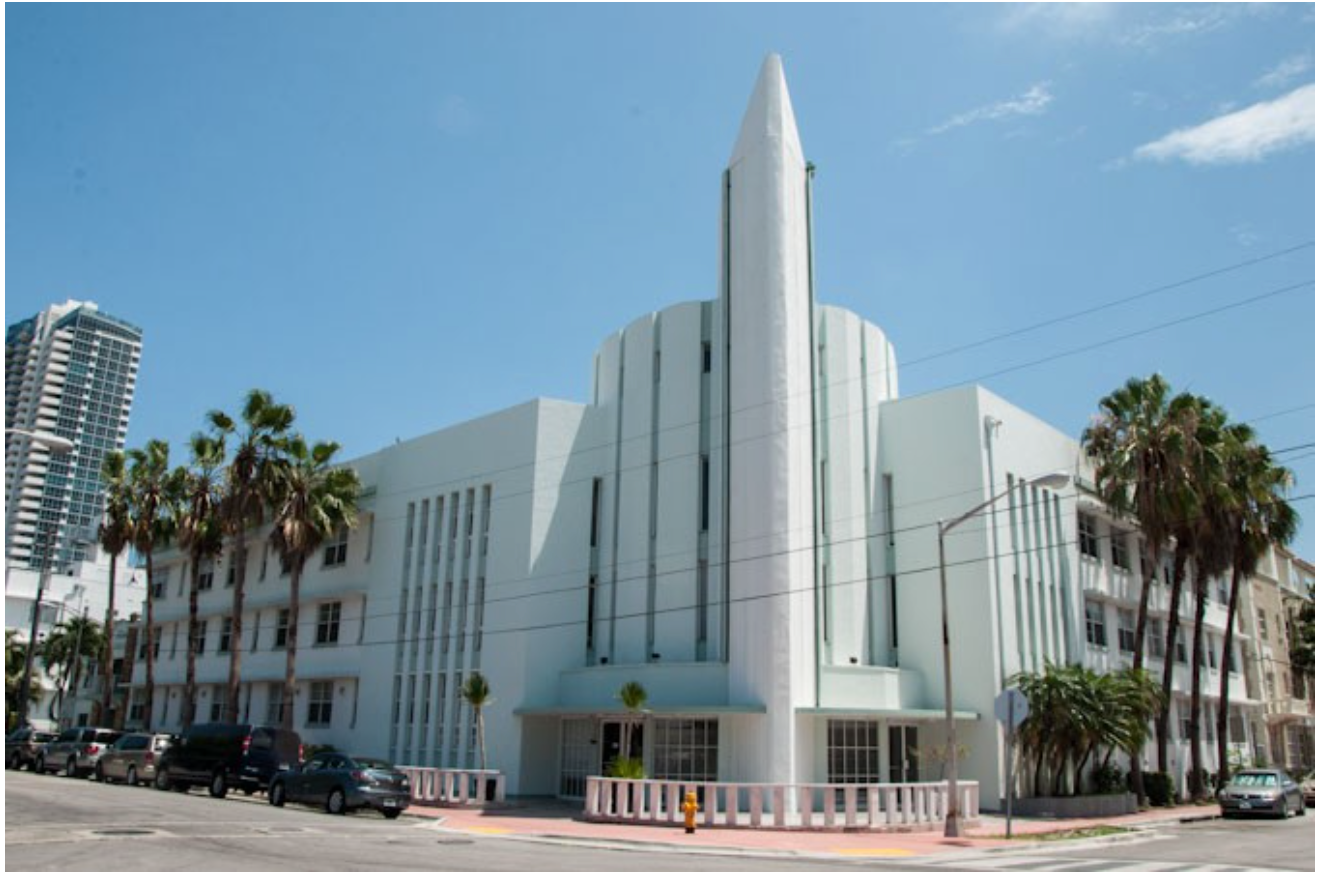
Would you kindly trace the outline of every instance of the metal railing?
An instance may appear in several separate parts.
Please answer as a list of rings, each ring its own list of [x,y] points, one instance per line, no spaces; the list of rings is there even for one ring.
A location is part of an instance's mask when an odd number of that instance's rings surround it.
[[[439,806],[476,805],[505,801],[505,777],[503,773],[491,770],[451,769],[409,766],[396,766],[409,778],[412,801],[418,804]]]
[[[699,820],[709,827],[820,830],[843,829],[874,830],[919,830],[942,826],[947,810],[948,791],[946,782],[861,784],[774,784],[619,779],[588,776],[584,810],[586,820],[643,824],[675,824],[683,822],[681,804],[688,791],[697,793],[700,806]],[[960,808],[966,821],[976,821],[979,808],[979,784],[975,781],[958,782]]]

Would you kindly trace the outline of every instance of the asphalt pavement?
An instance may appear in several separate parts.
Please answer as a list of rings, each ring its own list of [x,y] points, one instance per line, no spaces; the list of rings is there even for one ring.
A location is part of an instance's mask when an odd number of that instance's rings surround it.
[[[797,870],[946,871],[1180,871],[1315,870],[1315,817],[1157,824],[1107,840],[978,842],[924,856],[884,846],[883,840],[869,839],[855,846],[842,840],[786,842],[777,850],[656,843],[654,828],[618,826],[610,833],[618,838],[565,834],[569,830],[548,821],[540,834],[510,834],[498,816],[482,817],[471,811],[427,811],[428,815],[389,821],[371,811],[336,817],[307,807],[271,808],[262,797],[215,800],[199,790],[183,794],[7,771],[4,795],[6,870],[190,870],[205,871],[284,870],[793,871]]]

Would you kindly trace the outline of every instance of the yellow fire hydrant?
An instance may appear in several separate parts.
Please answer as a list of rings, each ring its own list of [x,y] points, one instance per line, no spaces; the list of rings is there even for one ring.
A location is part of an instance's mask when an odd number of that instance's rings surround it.
[[[685,829],[687,834],[694,834],[696,827],[696,816],[700,809],[697,799],[697,795],[693,790],[686,793],[685,799],[681,807],[684,814],[685,822]]]

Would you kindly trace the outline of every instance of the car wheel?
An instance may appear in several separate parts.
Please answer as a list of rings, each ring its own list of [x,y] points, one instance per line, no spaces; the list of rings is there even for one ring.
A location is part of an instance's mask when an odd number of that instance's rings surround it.
[[[277,807],[284,807],[285,799],[285,788],[283,784],[276,782],[270,788],[268,798],[270,805]]]
[[[385,818],[391,820],[396,819],[401,815],[401,811],[397,809],[388,809],[382,811]]]
[[[137,771],[135,766],[130,765],[127,771],[126,780],[127,785],[135,787],[138,785]]]
[[[93,776],[95,781],[101,783],[106,782],[106,778],[102,764],[103,763],[98,762],[95,767]]]
[[[210,795],[215,798],[220,799],[224,798],[228,790],[225,773],[222,771],[218,771],[212,776],[209,788]]]
[[[35,766],[35,771],[38,773],[46,773],[46,765],[44,756],[40,756],[36,759]]]
[[[157,770],[154,781],[155,788],[161,791],[168,791],[171,787],[171,783],[168,770],[162,768]]]
[[[346,798],[343,790],[338,787],[332,790],[327,798],[326,807],[327,812],[336,815],[342,815],[346,809]]]
[[[64,775],[64,776],[70,778],[74,778],[78,776],[77,758],[72,756],[67,760]]]

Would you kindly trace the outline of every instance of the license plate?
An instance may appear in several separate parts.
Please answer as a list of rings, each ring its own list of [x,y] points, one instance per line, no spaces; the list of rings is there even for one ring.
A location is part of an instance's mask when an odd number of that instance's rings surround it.
[[[1252,805],[1249,801],[1241,801],[1238,808],[1246,810],[1250,809]]]
[[[383,800],[384,807],[396,807],[398,803],[396,799],[391,798],[387,798]]]

